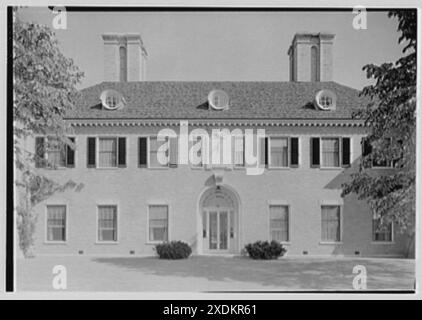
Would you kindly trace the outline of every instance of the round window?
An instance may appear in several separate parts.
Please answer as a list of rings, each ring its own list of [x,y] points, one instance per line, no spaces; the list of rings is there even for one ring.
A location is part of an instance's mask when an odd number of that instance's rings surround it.
[[[222,90],[214,90],[209,93],[208,98],[208,102],[211,107],[216,110],[223,110],[228,109],[229,105],[229,98],[226,92]]]
[[[123,108],[125,101],[123,97],[120,93],[115,90],[109,89],[110,90],[106,90],[101,93],[100,98],[102,104],[105,109],[110,110],[114,110]]]
[[[325,90],[321,90],[316,94],[315,99],[315,103],[317,107],[318,108],[322,110],[335,110],[336,106],[336,96],[332,91],[324,89]]]

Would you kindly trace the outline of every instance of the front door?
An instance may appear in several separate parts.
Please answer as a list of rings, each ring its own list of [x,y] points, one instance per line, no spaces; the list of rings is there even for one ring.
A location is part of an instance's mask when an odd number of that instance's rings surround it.
[[[230,227],[229,210],[220,208],[211,209],[205,210],[204,219],[204,240],[206,241],[205,248],[211,253],[224,252],[229,250],[229,233]]]

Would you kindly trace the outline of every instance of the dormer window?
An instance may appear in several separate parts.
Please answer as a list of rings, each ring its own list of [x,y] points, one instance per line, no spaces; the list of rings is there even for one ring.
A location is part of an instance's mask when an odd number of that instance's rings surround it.
[[[228,95],[225,91],[221,90],[214,90],[209,93],[208,98],[208,102],[211,108],[215,110],[225,110],[229,109],[229,99]]]
[[[115,110],[122,109],[126,103],[125,100],[121,94],[115,90],[110,89],[102,92],[100,98],[103,107],[107,110]]]
[[[321,90],[316,94],[314,103],[317,108],[321,110],[328,111],[335,110],[336,108],[336,96],[332,91],[324,89],[325,90]]]

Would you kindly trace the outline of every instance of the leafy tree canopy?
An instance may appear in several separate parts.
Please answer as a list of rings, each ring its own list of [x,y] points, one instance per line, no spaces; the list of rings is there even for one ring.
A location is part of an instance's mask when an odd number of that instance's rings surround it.
[[[416,174],[415,167],[416,145],[416,44],[416,10],[389,11],[388,16],[398,18],[399,43],[404,43],[403,57],[393,63],[384,63],[380,65],[368,64],[362,68],[367,73],[367,78],[374,79],[374,84],[366,86],[360,94],[369,97],[371,101],[366,108],[357,112],[354,116],[365,121],[369,131],[367,141],[372,147],[372,152],[362,157],[359,172],[352,175],[351,181],[343,185],[343,196],[353,192],[357,194],[360,199],[366,199],[376,216],[381,218],[383,224],[394,222],[399,226],[401,231],[408,231],[411,235],[414,231],[415,197],[415,184]],[[375,162],[394,163],[394,170],[372,170],[368,167]]]

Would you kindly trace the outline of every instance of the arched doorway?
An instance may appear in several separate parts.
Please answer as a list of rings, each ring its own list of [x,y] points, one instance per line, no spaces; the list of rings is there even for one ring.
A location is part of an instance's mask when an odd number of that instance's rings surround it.
[[[200,223],[201,231],[199,235],[202,241],[197,242],[202,243],[202,247],[200,251],[204,254],[238,253],[239,244],[239,203],[237,195],[227,187],[219,185],[211,187],[203,192],[200,198],[199,204],[200,218]]]

